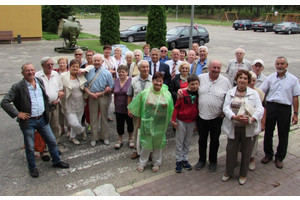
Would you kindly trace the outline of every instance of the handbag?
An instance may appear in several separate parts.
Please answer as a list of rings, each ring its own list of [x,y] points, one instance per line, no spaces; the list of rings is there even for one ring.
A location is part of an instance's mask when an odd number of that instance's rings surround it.
[[[40,134],[36,131],[35,130],[34,143],[34,150],[38,152],[44,152],[45,147],[45,143],[44,138],[42,138]]]
[[[104,67],[102,67],[102,69],[97,73],[89,84],[88,88],[89,90],[91,86],[94,81],[99,74],[100,74]],[[89,93],[84,92],[83,97],[85,99],[87,99],[89,95],[87,94]]]

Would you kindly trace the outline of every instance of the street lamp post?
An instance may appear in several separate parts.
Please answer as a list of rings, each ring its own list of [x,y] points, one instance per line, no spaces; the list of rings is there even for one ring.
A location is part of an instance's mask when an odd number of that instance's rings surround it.
[[[189,45],[189,49],[190,51],[192,46],[193,40],[193,26],[194,12],[194,5],[192,5],[191,8],[191,21],[190,34]]]

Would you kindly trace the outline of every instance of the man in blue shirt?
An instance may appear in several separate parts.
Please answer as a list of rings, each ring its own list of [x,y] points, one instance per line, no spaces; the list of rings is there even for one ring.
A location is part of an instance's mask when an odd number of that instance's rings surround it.
[[[143,55],[143,59],[149,62],[151,61],[150,49],[150,45],[149,44],[145,44],[143,47],[144,54]]]
[[[104,61],[102,54],[95,54],[93,57],[94,67],[89,72],[86,76],[87,81],[85,84],[85,92],[89,95],[88,100],[89,98],[89,102],[91,133],[91,145],[93,148],[96,144],[96,142],[99,138],[98,133],[98,111],[101,110],[101,122],[100,139],[103,140],[104,144],[109,145],[109,142],[107,132],[108,107],[109,103],[109,92],[113,89],[114,85],[113,79],[111,73],[104,67],[102,65]]]
[[[167,56],[168,52],[168,51],[167,47],[163,46],[160,48],[160,56],[159,61],[165,63],[167,61],[172,59]]]
[[[34,144],[34,138],[35,130],[37,130],[44,139],[49,148],[49,152],[52,158],[53,167],[65,168],[69,168],[69,164],[65,163],[60,160],[57,144],[54,136],[49,124],[49,102],[42,79],[35,77],[35,69],[32,63],[25,63],[21,68],[24,78],[19,82],[13,85],[7,94],[6,94],[1,102],[1,107],[13,118],[17,117],[20,127],[24,137],[26,160],[27,158],[29,172],[32,177],[36,178],[40,175],[35,165]],[[11,104],[12,101],[14,105]]]
[[[190,74],[194,74],[199,75],[204,73],[208,73],[208,68],[210,64],[210,62],[207,58],[208,54],[208,48],[206,46],[202,46],[200,47],[199,48],[199,53],[200,59],[198,59],[194,60],[193,64],[191,65],[191,69]]]

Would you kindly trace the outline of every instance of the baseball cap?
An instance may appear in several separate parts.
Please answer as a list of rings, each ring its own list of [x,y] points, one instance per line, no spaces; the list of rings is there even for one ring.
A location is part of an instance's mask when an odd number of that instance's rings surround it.
[[[253,61],[252,65],[256,65],[254,64],[259,63],[263,66],[264,66],[264,62],[260,59],[257,59]]]

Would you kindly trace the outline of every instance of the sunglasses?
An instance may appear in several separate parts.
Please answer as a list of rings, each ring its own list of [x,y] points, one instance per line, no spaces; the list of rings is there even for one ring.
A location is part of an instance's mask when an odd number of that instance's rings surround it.
[[[75,54],[75,56],[82,55],[84,54]]]
[[[168,52],[165,50],[161,50],[161,52]]]

